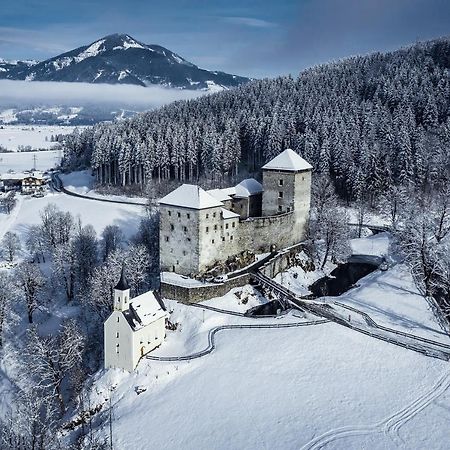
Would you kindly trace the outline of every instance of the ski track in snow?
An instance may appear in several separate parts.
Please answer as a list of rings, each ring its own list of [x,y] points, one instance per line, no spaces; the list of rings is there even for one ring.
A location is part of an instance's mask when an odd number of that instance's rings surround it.
[[[450,371],[448,371],[442,375],[434,386],[423,394],[418,397],[402,409],[381,421],[373,425],[361,426],[349,426],[333,429],[315,438],[300,448],[303,450],[312,450],[321,449],[339,439],[348,437],[379,433],[383,433],[389,436],[397,446],[405,445],[399,433],[400,429],[415,416],[430,405],[430,404],[444,393],[450,386]]]

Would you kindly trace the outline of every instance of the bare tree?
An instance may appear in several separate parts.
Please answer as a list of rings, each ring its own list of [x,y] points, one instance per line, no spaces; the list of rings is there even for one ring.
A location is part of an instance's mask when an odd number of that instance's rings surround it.
[[[404,187],[392,185],[388,190],[381,200],[381,210],[384,215],[388,218],[391,228],[395,230],[397,227],[403,211],[407,200],[407,196],[406,191]]]
[[[320,216],[316,216],[313,212],[311,216],[309,226],[309,235],[316,247],[321,244],[323,248],[323,255],[321,258],[321,270],[330,258],[333,262],[337,262],[347,256],[349,249],[349,236],[348,215],[344,210],[336,206],[329,206],[323,210]]]
[[[52,270],[57,283],[63,287],[68,302],[70,302],[74,299],[75,291],[76,274],[77,264],[77,256],[73,245],[57,244],[54,248],[52,254],[53,259]]]
[[[2,240],[2,246],[3,250],[6,254],[9,262],[12,262],[18,251],[20,251],[21,247],[20,239],[16,233],[8,231],[5,234]]]
[[[115,251],[120,248],[124,241],[124,237],[123,233],[120,228],[116,225],[109,225],[105,227],[102,233],[102,244],[103,262],[107,259],[110,253]]]
[[[70,212],[63,212],[54,204],[49,204],[40,212],[42,232],[44,237],[51,247],[55,247],[59,244],[68,244],[74,225],[74,220]]]
[[[13,191],[9,191],[0,198],[0,205],[9,215],[15,206],[17,201],[15,196],[15,192]]]
[[[24,295],[27,307],[28,320],[30,324],[33,323],[33,315],[39,304],[39,294],[44,284],[44,279],[39,268],[32,264],[28,263],[21,263],[15,271],[15,278],[17,285]]]
[[[29,339],[25,353],[29,361],[29,366],[31,374],[35,377],[39,387],[50,394],[58,403],[61,415],[65,413],[66,402],[63,393],[63,382],[70,383],[70,376],[76,368],[81,364],[84,348],[84,337],[73,320],[66,321],[56,336],[39,336],[35,328],[29,329]]]
[[[450,188],[447,184],[446,186],[438,190],[435,196],[433,203],[434,217],[434,235],[437,241],[440,242],[447,236],[450,231]]]
[[[5,321],[10,303],[11,300],[14,294],[14,287],[11,278],[6,274],[0,271],[0,349],[3,345],[3,333],[5,325]]]
[[[42,260],[45,264],[46,243],[45,238],[42,231],[42,228],[36,225],[32,225],[28,230],[25,243],[28,251],[32,254],[34,259],[39,263]]]

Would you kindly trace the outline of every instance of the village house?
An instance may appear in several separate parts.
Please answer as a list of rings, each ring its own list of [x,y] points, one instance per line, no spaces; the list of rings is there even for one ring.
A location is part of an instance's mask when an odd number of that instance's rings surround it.
[[[135,369],[140,359],[146,354],[162,344],[165,337],[165,327],[168,314],[162,301],[156,293],[149,291],[130,300],[130,288],[125,277],[124,271],[122,268],[121,278],[114,290],[114,304],[113,311],[104,324],[104,368],[121,368],[130,372]]]
[[[35,171],[33,172],[23,172],[17,173],[13,172],[2,174],[0,177],[0,190],[6,192],[14,190],[26,194],[34,194],[40,192],[44,192],[48,179],[41,172]]]
[[[262,184],[253,179],[246,179],[234,187],[206,191],[196,185],[184,184],[161,199],[159,203],[160,213],[160,263],[161,271],[168,271],[187,276],[195,276],[211,269],[214,265],[236,256],[245,250],[261,253],[294,245],[304,238],[310,207],[312,166],[291,149],[287,149],[262,167]]]

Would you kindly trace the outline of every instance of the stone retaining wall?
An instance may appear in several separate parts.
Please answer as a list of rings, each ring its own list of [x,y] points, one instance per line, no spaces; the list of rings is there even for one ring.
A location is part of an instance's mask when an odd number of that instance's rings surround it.
[[[227,293],[232,289],[237,287],[241,287],[249,283],[250,279],[250,274],[244,274],[221,283],[213,284],[208,284],[204,286],[190,287],[176,285],[162,281],[161,284],[161,295],[165,298],[172,299],[184,303],[196,303],[217,297],[221,297]]]

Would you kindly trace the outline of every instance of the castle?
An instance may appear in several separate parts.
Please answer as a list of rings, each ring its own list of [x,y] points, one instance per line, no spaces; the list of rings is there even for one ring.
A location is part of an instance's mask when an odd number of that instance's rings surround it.
[[[262,253],[296,244],[304,238],[306,224],[309,214],[311,191],[311,178],[312,166],[291,149],[287,149],[262,167],[262,184],[253,179],[245,179],[235,187],[205,191],[197,185],[184,184],[167,195],[160,200],[160,261],[161,271],[171,271],[183,275],[195,275],[203,273],[217,264],[246,250]]]

